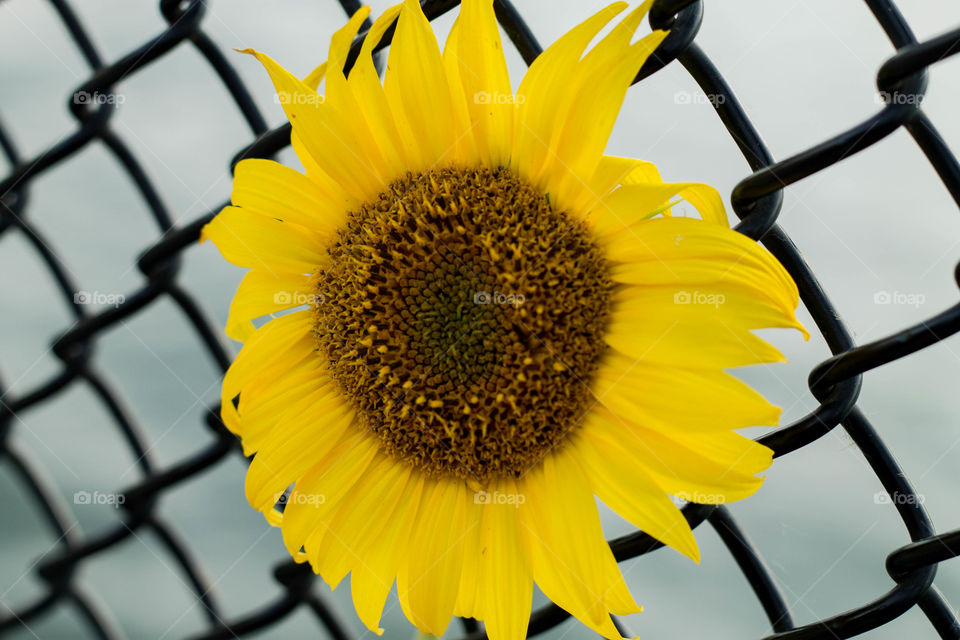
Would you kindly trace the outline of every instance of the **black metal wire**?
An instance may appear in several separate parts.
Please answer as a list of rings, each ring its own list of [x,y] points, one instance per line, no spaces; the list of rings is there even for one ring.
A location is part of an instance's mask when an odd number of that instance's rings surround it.
[[[155,508],[158,497],[174,486],[205,473],[231,454],[241,455],[237,442],[219,420],[219,407],[209,407],[205,420],[211,439],[203,449],[167,468],[158,467],[136,415],[99,374],[94,356],[97,337],[107,329],[167,298],[173,301],[196,332],[214,364],[225,372],[232,356],[194,298],[178,281],[181,253],[196,243],[200,229],[220,208],[184,226],[174,226],[163,199],[122,139],[110,129],[114,105],[71,100],[68,108],[77,121],[76,131],[32,158],[24,158],[0,120],[0,150],[13,167],[0,183],[0,234],[22,234],[44,264],[71,311],[75,323],[54,340],[52,347],[61,369],[34,388],[17,395],[7,392],[0,377],[0,463],[8,465],[58,542],[33,568],[46,585],[45,592],[14,610],[0,611],[0,633],[19,629],[65,603],[97,638],[122,638],[111,616],[74,579],[79,565],[109,552],[139,528],[153,532],[203,607],[209,628],[196,638],[231,638],[271,627],[298,609],[310,610],[334,640],[349,638],[348,628],[312,586],[315,579],[309,567],[288,561],[276,566],[273,576],[283,595],[236,619],[226,619],[212,587],[186,542]],[[877,89],[913,98],[890,102],[863,122],[792,157],[775,161],[725,79],[695,41],[703,16],[701,0],[657,0],[650,13],[651,26],[672,31],[637,76],[637,82],[677,60],[707,94],[725,98],[711,103],[753,172],[734,188],[731,198],[741,232],[764,243],[795,278],[804,304],[834,355],[811,370],[808,387],[820,405],[804,417],[760,439],[780,457],[809,444],[839,425],[851,436],[890,495],[918,497],[885,444],[856,405],[862,374],[935,344],[960,330],[960,303],[893,335],[858,347],[831,302],[789,237],[777,225],[785,188],[867,148],[904,126],[960,207],[960,164],[919,105],[927,85],[927,68],[960,51],[960,28],[919,43],[892,0],[864,0],[896,50],[877,72]],[[154,219],[161,236],[136,261],[144,282],[118,306],[92,315],[72,297],[80,289],[28,216],[31,182],[53,167],[69,160],[90,143],[102,143],[125,170]],[[960,621],[933,583],[937,564],[960,555],[960,530],[937,534],[919,499],[892,500],[911,541],[890,553],[885,567],[895,586],[864,606],[797,628],[775,581],[752,543],[725,507],[689,504],[682,511],[692,527],[708,521],[719,535],[753,589],[771,624],[769,639],[847,638],[874,629],[919,606],[940,638],[960,639]],[[102,403],[137,462],[141,480],[122,491],[124,516],[118,527],[92,538],[81,538],[74,530],[75,521],[56,488],[34,462],[9,439],[21,416],[77,384],[87,386]],[[160,0],[161,11],[169,26],[150,40],[112,63],[105,63],[67,0],[49,0],[90,70],[90,77],[74,91],[111,96],[113,85],[188,42],[199,51],[231,95],[255,139],[232,159],[272,156],[289,144],[289,124],[270,130],[232,65],[201,28],[208,0]],[[523,18],[509,0],[494,0],[496,16],[525,63],[530,64],[542,50]],[[609,542],[618,561],[639,557],[663,545],[638,531]],[[533,636],[561,623],[570,615],[552,603],[533,612],[528,633]],[[423,9],[431,20],[456,7],[458,0],[424,0]],[[462,621],[469,640],[486,637],[476,621]],[[354,41],[346,68],[356,60],[365,32]],[[356,0],[339,0],[347,15],[358,7]],[[394,31],[389,29],[377,50],[388,46]],[[954,275],[960,287],[960,263]]]

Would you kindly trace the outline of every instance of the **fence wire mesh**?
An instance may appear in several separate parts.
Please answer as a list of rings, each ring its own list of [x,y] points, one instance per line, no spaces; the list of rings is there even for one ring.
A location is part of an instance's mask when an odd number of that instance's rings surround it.
[[[28,628],[36,620],[65,606],[95,638],[123,638],[109,610],[75,580],[79,566],[94,562],[141,529],[153,531],[201,604],[209,629],[196,638],[231,638],[269,629],[297,610],[310,610],[330,637],[341,640],[350,634],[332,607],[313,589],[314,575],[308,566],[285,562],[274,568],[273,578],[282,588],[282,596],[238,617],[228,617],[191,547],[157,511],[157,501],[166,492],[205,473],[231,455],[242,455],[236,439],[221,425],[218,406],[208,407],[205,423],[213,435],[208,446],[170,466],[159,468],[150,452],[150,443],[120,395],[104,380],[93,352],[96,339],[111,327],[136,314],[147,313],[161,298],[171,300],[196,332],[211,357],[224,372],[233,358],[179,275],[182,253],[197,244],[200,229],[220,208],[188,224],[176,227],[162,197],[122,137],[110,126],[115,104],[109,99],[92,102],[73,99],[70,107],[77,129],[34,157],[23,157],[0,120],[0,148],[13,168],[0,184],[0,236],[18,234],[28,242],[72,310],[74,324],[55,338],[51,349],[60,362],[60,370],[34,388],[13,395],[0,386],[0,459],[31,497],[56,543],[50,552],[26,567],[40,578],[46,589],[33,601],[0,607],[0,634]],[[937,534],[916,492],[857,403],[862,374],[930,346],[960,331],[960,303],[883,339],[858,346],[793,242],[777,225],[785,188],[873,145],[903,127],[915,141],[954,200],[960,207],[960,164],[921,107],[929,66],[960,52],[960,27],[919,43],[893,1],[864,0],[895,50],[878,71],[876,82],[881,93],[908,98],[888,101],[871,118],[790,158],[775,161],[725,79],[695,42],[704,11],[700,0],[656,0],[649,16],[652,28],[670,28],[670,35],[638,74],[637,82],[674,62],[682,66],[711,99],[720,120],[753,171],[734,188],[731,199],[739,231],[764,243],[788,269],[799,286],[802,300],[834,355],[809,372],[809,389],[820,404],[806,416],[761,438],[780,457],[812,443],[839,425],[848,432],[889,495],[909,498],[892,501],[910,541],[887,555],[886,570],[896,585],[881,597],[849,611],[797,627],[776,581],[728,509],[721,505],[686,505],[683,513],[693,528],[707,522],[717,533],[747,579],[768,618],[775,639],[847,638],[881,627],[917,605],[941,638],[960,638],[960,621],[933,582],[939,563],[960,554],[960,530]],[[94,313],[74,297],[81,287],[29,218],[28,196],[35,180],[53,168],[72,159],[94,141],[105,146],[125,170],[162,232],[156,242],[144,249],[137,262],[144,284],[114,307]],[[76,385],[85,385],[103,404],[138,465],[142,479],[121,491],[123,521],[107,532],[86,538],[76,532],[74,517],[45,473],[10,437],[24,415]],[[273,156],[289,145],[290,125],[270,129],[231,64],[202,27],[208,0],[161,0],[160,9],[168,25],[162,32],[113,62],[105,61],[67,0],[48,0],[91,73],[73,93],[111,97],[116,84],[185,44],[196,48],[228,90],[255,139],[232,159]],[[519,11],[507,0],[495,0],[496,17],[523,60],[530,64],[542,49]],[[649,536],[638,532],[609,541],[618,562],[638,557],[661,546]],[[528,635],[537,635],[563,622],[569,615],[554,604],[533,611]],[[424,0],[423,10],[431,21],[458,6],[455,0]],[[476,621],[463,620],[462,631],[471,640],[486,637]],[[339,0],[347,16],[360,7],[355,0]],[[348,68],[359,51],[363,32],[354,43]],[[389,46],[389,31],[380,47]],[[960,285],[960,264],[954,274]]]

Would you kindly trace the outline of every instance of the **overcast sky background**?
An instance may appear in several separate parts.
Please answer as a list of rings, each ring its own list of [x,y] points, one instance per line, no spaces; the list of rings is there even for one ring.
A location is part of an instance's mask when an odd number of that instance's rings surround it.
[[[952,273],[960,254],[960,214],[909,135],[901,130],[876,146],[788,189],[779,221],[804,253],[859,342],[874,340],[939,312],[958,299]],[[708,3],[698,42],[728,79],[776,158],[785,158],[859,122],[879,109],[874,76],[892,48],[862,2],[740,0]],[[814,444],[776,461],[758,495],[731,507],[773,570],[800,624],[859,606],[893,586],[883,568],[887,553],[909,540],[892,506],[874,501],[881,486],[848,436],[837,429]],[[124,79],[116,89],[124,101],[110,126],[134,151],[179,224],[189,223],[229,198],[229,159],[252,138],[231,99],[201,56],[185,43],[160,60]],[[158,233],[132,184],[103,146],[93,144],[32,183],[29,215],[86,291],[127,295],[143,284],[134,260]],[[201,416],[218,399],[219,375],[188,325],[170,302],[161,300],[99,339],[97,364],[135,410],[151,440],[161,468],[174,464],[210,440]],[[956,338],[866,375],[860,404],[921,492],[938,532],[960,527],[957,493],[960,445],[955,383],[960,375],[960,343]],[[269,569],[286,556],[278,530],[270,529],[243,499],[244,462],[235,456],[165,495],[159,509],[184,534],[205,565],[231,618],[264,604],[280,594]],[[748,585],[712,530],[704,525],[696,533],[704,558],[698,567],[670,549],[621,565],[643,612],[627,622],[643,638],[758,638],[770,629]],[[48,3],[37,0],[0,2],[0,118],[24,156],[30,158],[75,129],[67,100],[90,73]],[[668,181],[700,181],[716,185],[725,196],[750,170],[684,69],[675,63],[630,90],[607,152],[654,161]],[[139,475],[110,418],[88,390],[78,385],[22,415],[12,441],[49,474],[88,537],[112,527],[119,513],[108,506],[73,505],[74,491],[113,491],[136,483]],[[158,542],[145,533],[82,565],[79,581],[99,595],[123,629],[133,638],[180,638],[205,628],[201,612]],[[41,263],[22,238],[8,232],[0,240],[0,373],[15,394],[31,388],[58,371],[59,364],[46,348],[72,319]],[[203,25],[221,49],[257,47],[302,76],[324,59],[330,35],[345,19],[336,3],[324,0],[211,2]],[[0,600],[15,608],[43,591],[28,567],[55,543],[5,463],[0,462]],[[766,332],[791,363],[754,369],[742,375],[782,408],[786,424],[817,406],[805,387],[808,371],[829,354],[817,332],[807,344],[794,332]],[[72,3],[105,60],[114,61],[166,27],[155,2],[86,0]],[[185,252],[181,280],[221,327],[241,273],[208,244]],[[960,56],[933,68],[924,108],[952,148],[960,148]],[[517,5],[545,46],[605,3],[520,0]],[[960,24],[960,4],[947,0],[909,0],[901,8],[921,40]],[[272,126],[284,121],[265,74],[253,58],[228,53]],[[874,640],[935,637],[922,615],[915,609],[890,625],[862,636]],[[303,609],[259,637],[319,638],[313,615]],[[62,612],[31,625],[40,638],[77,637],[77,620]],[[392,596],[384,616],[385,638],[410,638],[412,631]],[[942,564],[936,583],[950,600],[960,602],[960,562]],[[346,584],[332,594],[318,583],[359,636],[370,637],[354,614]],[[543,638],[588,638],[585,627],[569,621]],[[609,537],[626,533],[630,526],[607,513],[604,528]],[[525,65],[507,45],[512,81],[517,86]],[[442,38],[453,21],[453,13],[435,22]]]

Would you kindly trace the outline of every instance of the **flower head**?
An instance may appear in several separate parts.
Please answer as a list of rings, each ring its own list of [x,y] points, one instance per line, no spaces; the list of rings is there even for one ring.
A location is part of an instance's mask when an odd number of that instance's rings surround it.
[[[650,2],[629,13],[588,51],[588,44],[627,5],[614,3],[573,29],[536,59],[515,92],[511,89],[491,0],[465,0],[442,53],[418,2],[407,0],[377,18],[348,77],[341,73],[352,41],[370,11],[361,9],[332,39],[327,62],[303,81],[255,51],[276,85],[305,174],[267,160],[245,160],[237,166],[232,202],[203,231],[232,263],[249,268],[230,310],[227,334],[246,343],[223,381],[222,416],[252,458],[246,481],[247,498],[281,531],[291,556],[312,566],[333,587],[349,573],[358,616],[374,632],[394,581],[406,616],[422,631],[440,636],[453,615],[482,619],[492,640],[524,637],[535,582],[548,597],[606,638],[620,638],[609,615],[639,612],[603,537],[594,496],[650,535],[697,561],[698,545],[671,495],[695,502],[727,502],[755,493],[772,452],[733,429],[778,423],[779,411],[725,369],[783,360],[778,351],[751,332],[762,327],[795,327],[798,290],[778,261],[756,243],[730,229],[717,190],[695,183],[666,183],[648,162],[603,155],[611,129],[632,78],[667,34],[659,30],[632,42]],[[397,23],[382,84],[373,65],[371,52],[393,23]],[[675,196],[697,208],[701,219],[672,216]],[[289,309],[257,329],[251,321]]]

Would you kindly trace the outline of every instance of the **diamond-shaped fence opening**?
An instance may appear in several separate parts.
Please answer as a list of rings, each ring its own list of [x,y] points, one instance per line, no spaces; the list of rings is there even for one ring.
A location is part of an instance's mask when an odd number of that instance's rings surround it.
[[[0,182],[0,241],[18,238],[20,252],[31,255],[27,269],[40,272],[72,314],[71,322],[58,330],[50,348],[58,365],[33,387],[10,393],[0,377],[0,464],[55,542],[40,558],[1,557],[14,585],[23,571],[41,585],[24,599],[0,598],[0,634],[29,638],[46,617],[69,616],[81,636],[123,638],[107,597],[84,586],[77,574],[116,553],[130,537],[149,538],[158,562],[175,569],[189,598],[195,601],[207,628],[198,638],[229,638],[258,633],[267,638],[287,617],[307,612],[334,639],[354,635],[316,585],[310,567],[284,560],[262,579],[274,587],[241,615],[229,615],[220,600],[216,583],[205,575],[199,543],[179,533],[160,506],[160,499],[204,478],[228,460],[242,458],[237,440],[220,423],[217,406],[205,406],[206,445],[172,461],[158,461],[152,451],[155,438],[138,420],[136,405],[105,380],[96,352],[101,336],[163,310],[195,333],[189,358],[206,359],[225,371],[232,357],[182,273],[182,257],[197,245],[200,229],[220,208],[192,217],[174,214],[127,141],[136,133],[114,125],[114,116],[123,101],[114,88],[188,47],[228,91],[252,138],[232,159],[275,156],[289,145],[290,125],[270,129],[223,49],[204,31],[207,0],[160,1],[167,28],[125,54],[109,58],[99,51],[68,0],[48,0],[51,12],[89,70],[68,95],[74,130],[34,156],[19,151],[16,136],[0,119],[0,148],[10,168]],[[670,65],[683,68],[700,87],[753,172],[742,179],[730,195],[740,232],[763,243],[785,265],[799,286],[802,301],[834,355],[809,372],[809,389],[819,405],[805,416],[760,438],[780,457],[810,445],[838,426],[847,432],[882,485],[904,526],[903,546],[890,550],[885,568],[894,585],[880,597],[848,611],[798,626],[772,573],[726,506],[687,504],[682,511],[692,526],[714,528],[747,580],[768,619],[772,638],[845,638],[878,629],[918,606],[940,638],[960,638],[959,618],[933,583],[938,565],[960,553],[960,531],[936,532],[917,493],[857,403],[862,374],[936,344],[960,330],[960,303],[882,339],[857,346],[810,267],[777,222],[786,188],[876,144],[902,127],[911,136],[955,202],[960,203],[960,165],[922,108],[929,67],[960,51],[960,27],[919,43],[893,1],[864,0],[893,50],[875,78],[881,96],[888,96],[868,119],[787,159],[775,160],[725,79],[696,42],[704,11],[700,0],[658,0],[649,15],[652,28],[669,28],[671,33],[638,75],[638,82]],[[95,142],[119,164],[128,183],[121,187],[136,195],[152,216],[155,240],[137,248],[138,287],[119,297],[86,290],[47,241],[31,212],[31,201],[54,169],[79,161]],[[23,418],[78,388],[101,404],[91,451],[105,451],[96,439],[116,439],[135,463],[112,493],[81,491],[73,494],[74,505],[112,500],[120,511],[117,525],[84,535],[60,485],[49,477],[45,462],[54,452],[35,454],[17,443],[12,435],[27,428]],[[527,65],[542,51],[519,9],[506,0],[495,0],[497,19]],[[609,541],[620,562],[647,554],[661,545],[638,531]],[[569,615],[554,604],[535,609],[528,629],[531,637],[561,624]],[[149,579],[129,574],[121,588],[135,591],[149,608]],[[422,8],[431,21],[457,7],[454,0],[425,1]],[[484,636],[477,622],[465,619],[457,631],[472,639]],[[339,1],[348,16],[360,6],[356,1]],[[351,65],[363,39],[362,32],[352,48]],[[123,375],[160,375],[135,368]],[[4,515],[0,532],[10,526]]]

